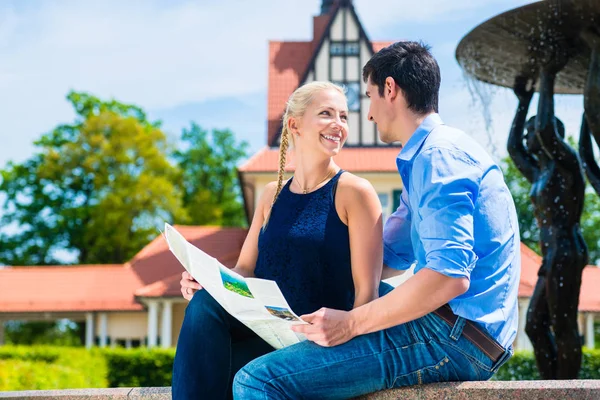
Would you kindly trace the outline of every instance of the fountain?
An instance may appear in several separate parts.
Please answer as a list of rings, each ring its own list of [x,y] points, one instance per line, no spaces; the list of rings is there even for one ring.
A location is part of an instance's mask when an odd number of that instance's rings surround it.
[[[586,247],[579,225],[583,207],[585,184],[583,168],[596,192],[600,194],[600,168],[594,159],[591,136],[600,144],[600,0],[547,0],[514,9],[492,18],[473,29],[462,39],[457,48],[456,57],[464,71],[478,80],[495,85],[512,88],[519,101],[507,145],[508,151],[516,166],[532,185],[531,196],[539,226],[543,261],[538,274],[538,281],[528,309],[525,330],[532,343],[540,375],[545,379],[573,379],[577,377],[581,364],[581,344],[577,323],[577,314],[582,272],[588,260]],[[582,122],[579,151],[583,164],[575,151],[564,140],[564,125],[554,114],[554,93],[567,94],[584,94],[585,113]],[[537,115],[526,121],[532,96],[535,91],[539,92]]]

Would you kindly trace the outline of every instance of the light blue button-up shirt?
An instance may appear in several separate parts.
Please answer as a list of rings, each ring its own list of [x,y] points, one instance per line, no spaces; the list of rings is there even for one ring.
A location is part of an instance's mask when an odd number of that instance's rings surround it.
[[[518,286],[520,275],[520,241],[517,215],[512,197],[504,181],[502,172],[486,151],[464,132],[444,125],[438,114],[432,114],[425,119],[405,145],[397,158],[397,165],[404,184],[399,208],[388,219],[384,228],[384,264],[396,269],[407,269],[416,260],[415,273],[424,267],[450,277],[467,277],[471,283],[467,292],[449,302],[455,314],[480,324],[505,348],[512,344],[516,336],[518,320]]]

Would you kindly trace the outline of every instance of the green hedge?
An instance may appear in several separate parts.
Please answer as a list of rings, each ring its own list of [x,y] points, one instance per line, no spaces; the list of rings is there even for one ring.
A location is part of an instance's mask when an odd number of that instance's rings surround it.
[[[146,387],[171,386],[171,382],[173,362],[175,353],[175,349],[133,349],[129,350],[123,349],[111,349],[102,351],[108,366],[108,381],[109,387]]]
[[[522,351],[517,351],[513,356],[506,364],[502,366],[493,378],[495,380],[536,380],[540,378],[536,365],[534,357],[532,352]],[[600,349],[593,349],[583,348],[583,354],[582,367],[579,375],[579,379],[600,379]]]
[[[89,350],[81,348],[37,346],[28,347],[24,346],[0,346],[0,391],[17,390],[34,390],[72,388],[98,388],[107,387],[107,377],[108,373],[106,360],[98,349]]]
[[[96,348],[89,350],[80,347],[26,346],[0,346],[0,391],[81,388],[158,386],[171,386],[172,368],[175,350],[152,349],[100,349]]]
[[[60,356],[60,348],[37,346],[30,347],[28,346],[0,346],[0,360],[14,360],[37,361],[52,363],[56,362]]]
[[[107,387],[170,386],[172,368],[175,351],[171,349],[166,350],[160,349],[149,350],[145,349],[97,349],[87,350],[83,348],[38,346],[29,347],[23,346],[0,346],[0,391],[36,389],[95,388]],[[527,380],[540,379],[532,352],[516,352],[514,356],[500,369],[493,380]],[[600,350],[584,349],[580,379],[600,379]]]

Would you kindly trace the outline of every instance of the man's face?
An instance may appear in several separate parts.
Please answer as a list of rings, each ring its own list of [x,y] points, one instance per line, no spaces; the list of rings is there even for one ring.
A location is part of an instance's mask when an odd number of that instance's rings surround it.
[[[392,111],[389,100],[385,96],[385,91],[383,96],[380,95],[378,87],[372,83],[370,76],[366,86],[366,96],[370,98],[370,104],[368,114],[368,118],[376,124],[380,139],[386,143],[390,143],[394,140],[390,139],[392,135],[391,128]]]

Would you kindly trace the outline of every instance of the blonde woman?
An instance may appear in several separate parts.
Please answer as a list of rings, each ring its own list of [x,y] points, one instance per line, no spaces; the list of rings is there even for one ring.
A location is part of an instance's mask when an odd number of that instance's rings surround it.
[[[363,305],[377,297],[383,262],[381,207],[376,194],[369,182],[344,171],[335,164],[333,157],[338,154],[348,136],[348,110],[346,98],[341,88],[329,82],[312,82],[299,88],[290,96],[283,119],[278,180],[267,185],[255,211],[254,217],[234,270],[244,276],[252,276],[276,280],[291,307],[298,315],[313,313],[323,307],[346,310]],[[185,272],[181,281],[183,297],[190,300],[179,337],[173,372],[173,399],[207,398],[216,399],[230,397],[232,380],[236,372],[248,362],[274,349],[232,317]],[[295,149],[295,172],[291,179],[284,181],[287,149],[291,143]]]

